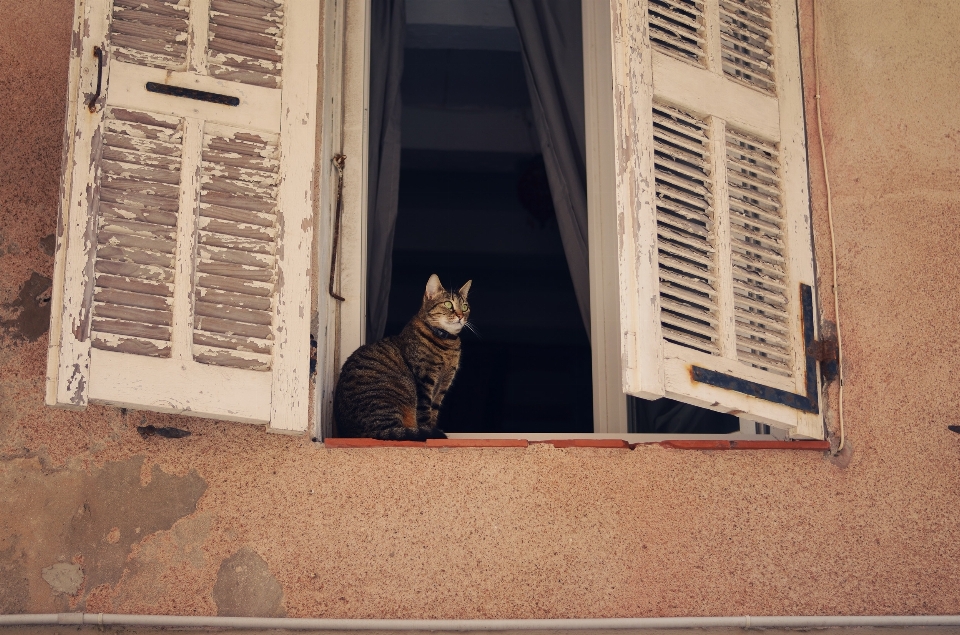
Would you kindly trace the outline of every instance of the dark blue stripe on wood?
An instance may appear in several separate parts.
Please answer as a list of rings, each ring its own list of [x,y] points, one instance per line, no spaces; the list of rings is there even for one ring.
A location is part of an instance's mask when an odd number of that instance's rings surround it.
[[[696,366],[692,366],[692,377],[695,381],[738,392],[807,412],[818,414],[819,408],[816,373],[816,360],[813,355],[814,335],[814,318],[812,288],[808,285],[800,284],[802,328],[806,363],[805,373],[806,395],[793,393],[736,377],[731,375]]]

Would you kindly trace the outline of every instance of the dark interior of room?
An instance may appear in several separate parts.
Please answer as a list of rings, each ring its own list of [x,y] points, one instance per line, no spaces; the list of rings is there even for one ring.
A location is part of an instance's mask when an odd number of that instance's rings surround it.
[[[461,367],[441,410],[439,427],[447,432],[520,433],[593,433],[590,343],[578,307],[556,222],[531,111],[518,36],[507,0],[456,1],[441,7],[430,0],[407,0],[407,25],[402,86],[402,143],[399,206],[393,252],[393,269],[385,336],[397,333],[418,309],[428,277],[435,272],[447,288],[457,288],[471,278],[471,320],[481,335],[463,334]],[[664,399],[652,402],[631,399],[631,431],[721,433],[739,430],[738,419]]]

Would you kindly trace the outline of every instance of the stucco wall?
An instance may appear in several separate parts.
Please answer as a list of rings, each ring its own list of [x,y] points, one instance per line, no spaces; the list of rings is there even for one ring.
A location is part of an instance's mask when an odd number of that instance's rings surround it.
[[[55,228],[72,1],[20,2],[1,0],[4,104],[0,145],[0,613],[65,611],[416,618],[644,616],[662,615],[960,613],[960,436],[946,429],[959,419],[958,355],[960,212],[960,6],[953,0],[821,0],[824,128],[833,183],[846,361],[846,422],[849,452],[837,458],[810,452],[699,452],[650,447],[633,450],[559,449],[539,444],[526,449],[328,450],[301,439],[266,434],[261,428],[91,406],[82,414],[43,407],[51,236]],[[832,318],[826,215],[817,141],[811,135],[812,177],[824,317]],[[814,123],[809,0],[804,0],[802,16],[809,128]],[[192,431],[186,439],[141,438],[135,427],[143,424],[172,425]]]

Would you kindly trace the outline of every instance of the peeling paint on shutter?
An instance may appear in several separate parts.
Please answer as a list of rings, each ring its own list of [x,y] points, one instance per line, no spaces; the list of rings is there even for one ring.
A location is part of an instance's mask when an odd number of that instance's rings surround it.
[[[772,9],[770,0],[720,0],[721,45],[724,73],[731,78],[772,94],[776,93],[774,70]]]
[[[202,155],[197,277],[195,298],[194,359],[201,363],[259,370],[270,370],[273,347],[273,314],[276,285],[278,151],[278,138],[273,135],[219,129],[216,134],[205,133]]]
[[[650,40],[658,50],[682,60],[703,66],[705,54],[705,26],[703,18],[704,5],[703,0],[650,0],[648,8]]]
[[[306,429],[309,386],[309,320],[320,6],[308,1],[286,8],[271,0],[78,0],[79,82],[71,100],[74,145],[68,163],[70,189],[61,213],[66,235],[56,257],[64,272],[60,320],[51,322],[52,354],[50,404],[80,409],[92,402],[271,425],[274,431],[297,432]],[[291,73],[298,79],[281,87],[281,73]],[[94,88],[103,84],[94,106],[87,107]],[[198,100],[211,92],[227,99]],[[231,42],[243,44],[241,52],[230,52]],[[106,51],[100,61],[91,54],[95,48]]]
[[[712,181],[710,174],[710,145],[704,121],[677,109],[655,104],[653,111],[658,252],[658,266],[662,332],[665,340],[712,354],[717,354],[717,300]]]
[[[95,262],[95,282],[91,344],[94,348],[169,358],[171,349],[172,308],[183,128],[183,119],[110,107],[105,114],[99,191],[97,244]]]
[[[177,2],[164,2],[160,0],[114,0],[110,39],[115,58],[120,61],[173,70],[180,70],[186,67],[187,46],[190,4],[188,0]]]
[[[210,74],[221,79],[278,89],[281,85],[284,9],[283,2],[272,0],[210,0],[208,61]]]

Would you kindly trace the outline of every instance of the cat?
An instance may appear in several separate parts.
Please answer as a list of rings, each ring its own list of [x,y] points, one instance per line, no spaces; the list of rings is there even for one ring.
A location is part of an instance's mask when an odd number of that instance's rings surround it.
[[[344,362],[334,395],[334,416],[339,437],[367,437],[385,440],[424,440],[430,438],[446,438],[446,434],[436,426],[439,409],[458,369],[461,349],[460,334],[464,327],[472,328],[468,321],[470,310],[467,297],[472,281],[468,281],[457,291],[448,291],[443,288],[437,275],[433,274],[428,280],[420,309],[399,334],[359,348]]]

